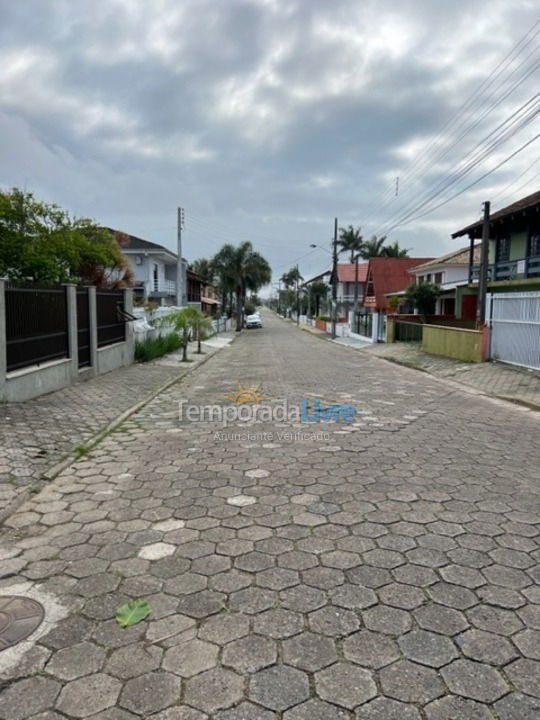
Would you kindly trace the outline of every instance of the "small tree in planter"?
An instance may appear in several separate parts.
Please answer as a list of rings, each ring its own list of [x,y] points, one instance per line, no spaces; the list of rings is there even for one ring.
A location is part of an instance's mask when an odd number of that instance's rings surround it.
[[[171,327],[179,335],[182,351],[182,362],[188,362],[187,351],[189,342],[192,336],[193,324],[193,311],[198,312],[195,308],[186,307],[176,311],[160,319],[156,323],[158,327]]]
[[[387,302],[388,308],[390,314],[395,314],[397,313],[402,300],[399,296],[395,295],[394,295],[389,298]]]
[[[196,308],[188,308],[189,310],[193,310],[191,321],[194,337],[197,341],[197,354],[202,354],[201,342],[211,337],[214,333],[214,329],[211,320]]]
[[[411,285],[407,290],[405,295],[406,299],[414,305],[420,315],[423,323],[426,319],[426,315],[434,314],[436,301],[442,291],[437,285],[427,282],[422,282]]]

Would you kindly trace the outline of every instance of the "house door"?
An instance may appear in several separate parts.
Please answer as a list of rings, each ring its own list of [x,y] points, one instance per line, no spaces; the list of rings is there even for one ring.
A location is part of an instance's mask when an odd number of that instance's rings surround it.
[[[155,262],[153,265],[153,276],[152,274],[153,282],[153,291],[156,292],[159,290],[159,273],[158,266]]]
[[[477,295],[462,295],[462,303],[461,318],[464,320],[470,320],[474,321],[476,319],[477,301]]]
[[[489,323],[491,328],[490,343],[490,358],[532,369],[540,370],[540,291],[529,292],[501,293],[488,295],[487,302]]]

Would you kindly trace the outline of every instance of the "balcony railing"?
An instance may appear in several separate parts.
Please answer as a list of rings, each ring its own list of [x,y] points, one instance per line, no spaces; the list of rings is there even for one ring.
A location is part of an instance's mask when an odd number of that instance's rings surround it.
[[[540,256],[507,261],[499,261],[488,266],[488,281],[492,282],[497,281],[527,278],[540,278]],[[478,282],[480,270],[480,265],[473,265],[471,269],[471,282]]]
[[[155,293],[160,293],[168,295],[176,295],[176,283],[174,280],[160,279],[154,279],[152,283],[152,291]]]
[[[350,302],[350,303],[354,302],[355,297],[354,292],[352,293],[338,294],[337,299],[338,302]],[[358,300],[360,305],[363,301],[363,294],[360,292],[358,295]]]

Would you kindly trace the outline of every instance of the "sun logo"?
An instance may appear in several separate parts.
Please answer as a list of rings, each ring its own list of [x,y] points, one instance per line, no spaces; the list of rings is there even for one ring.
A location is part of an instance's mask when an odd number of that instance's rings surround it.
[[[250,403],[256,404],[266,400],[270,400],[270,398],[264,395],[261,389],[262,382],[254,387],[243,387],[241,383],[237,382],[238,390],[232,392],[221,396],[238,406]]]

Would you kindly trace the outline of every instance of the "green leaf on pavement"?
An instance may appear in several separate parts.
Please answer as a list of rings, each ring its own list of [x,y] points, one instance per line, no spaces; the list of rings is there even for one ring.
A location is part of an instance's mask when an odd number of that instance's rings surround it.
[[[116,620],[121,627],[128,627],[137,624],[146,618],[150,614],[151,609],[147,601],[140,599],[134,599],[129,601],[118,609],[116,615]]]

